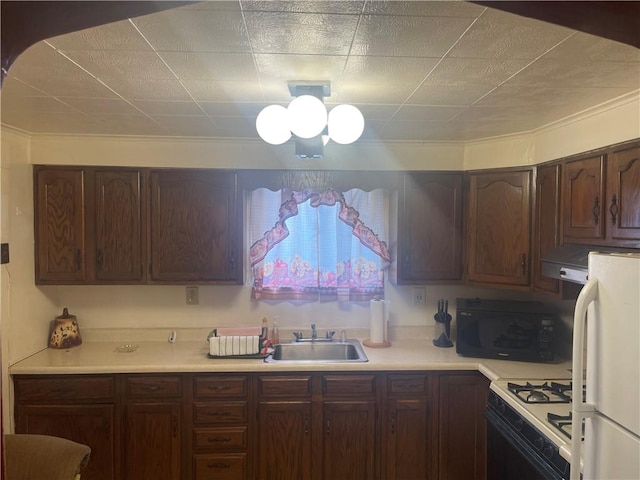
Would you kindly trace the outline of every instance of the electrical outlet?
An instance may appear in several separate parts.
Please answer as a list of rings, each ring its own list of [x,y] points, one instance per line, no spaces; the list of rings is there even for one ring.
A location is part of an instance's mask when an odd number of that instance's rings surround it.
[[[417,306],[424,306],[426,303],[426,292],[424,287],[414,287],[413,290],[413,304]]]
[[[187,286],[186,289],[186,304],[189,305],[196,305],[199,303],[198,294],[198,287],[196,286]]]

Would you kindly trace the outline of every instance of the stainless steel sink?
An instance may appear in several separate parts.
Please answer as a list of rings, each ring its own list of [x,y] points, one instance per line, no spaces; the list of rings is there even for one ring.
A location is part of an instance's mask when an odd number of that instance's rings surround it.
[[[275,345],[275,351],[264,359],[266,363],[347,363],[368,362],[368,359],[359,341],[355,339],[350,339],[343,341],[334,341],[300,342],[284,343]]]

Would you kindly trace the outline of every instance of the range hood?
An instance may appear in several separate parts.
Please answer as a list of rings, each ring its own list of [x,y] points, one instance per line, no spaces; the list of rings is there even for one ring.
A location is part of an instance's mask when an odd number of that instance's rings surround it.
[[[586,284],[588,277],[588,256],[589,252],[597,251],[603,253],[638,253],[639,250],[597,246],[566,244],[555,248],[546,254],[541,261],[541,272],[543,276],[549,277],[580,284]]]

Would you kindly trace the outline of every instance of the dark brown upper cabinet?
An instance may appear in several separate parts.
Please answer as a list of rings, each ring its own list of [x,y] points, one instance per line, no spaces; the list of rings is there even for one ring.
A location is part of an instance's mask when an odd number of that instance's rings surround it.
[[[392,272],[392,281],[397,284],[415,284],[443,282],[451,283],[462,281],[462,240],[463,204],[462,173],[409,172],[403,175],[399,194],[398,208],[397,246],[396,272]]]
[[[141,193],[142,173],[135,169],[109,169],[85,167],[61,167],[35,166],[35,186],[36,284],[130,283],[141,283],[144,279],[143,248],[143,201]]]
[[[543,276],[541,272],[541,261],[547,253],[559,245],[560,229],[560,166],[556,164],[537,168],[536,181],[534,220],[534,239],[533,246],[534,286],[535,290],[558,294],[560,290],[560,284],[559,280]]]
[[[531,169],[522,170],[512,169],[489,172],[474,172],[469,175],[469,208],[467,237],[468,255],[468,281],[512,288],[528,288],[530,284],[531,222],[531,199],[530,190],[532,174]]]
[[[186,170],[168,169],[164,170],[151,170],[150,175],[150,282],[167,283],[199,282],[206,283],[242,283],[242,254],[243,244],[241,235],[242,213],[237,207],[237,173],[217,170]]]
[[[607,232],[607,239],[614,243],[631,247],[640,248],[640,143],[633,146],[614,151],[607,156],[606,202],[605,206],[607,219],[605,228]]]

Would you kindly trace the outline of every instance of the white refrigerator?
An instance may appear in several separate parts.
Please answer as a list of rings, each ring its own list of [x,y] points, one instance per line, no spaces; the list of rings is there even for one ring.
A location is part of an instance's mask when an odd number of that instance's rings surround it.
[[[588,259],[588,281],[579,294],[575,308],[573,342],[573,377],[571,465],[571,480],[580,479],[580,458],[583,458],[583,479],[588,480],[640,480],[640,254],[603,254],[591,252]],[[582,419],[584,419],[584,444],[580,441]],[[586,396],[579,395],[586,382]]]

